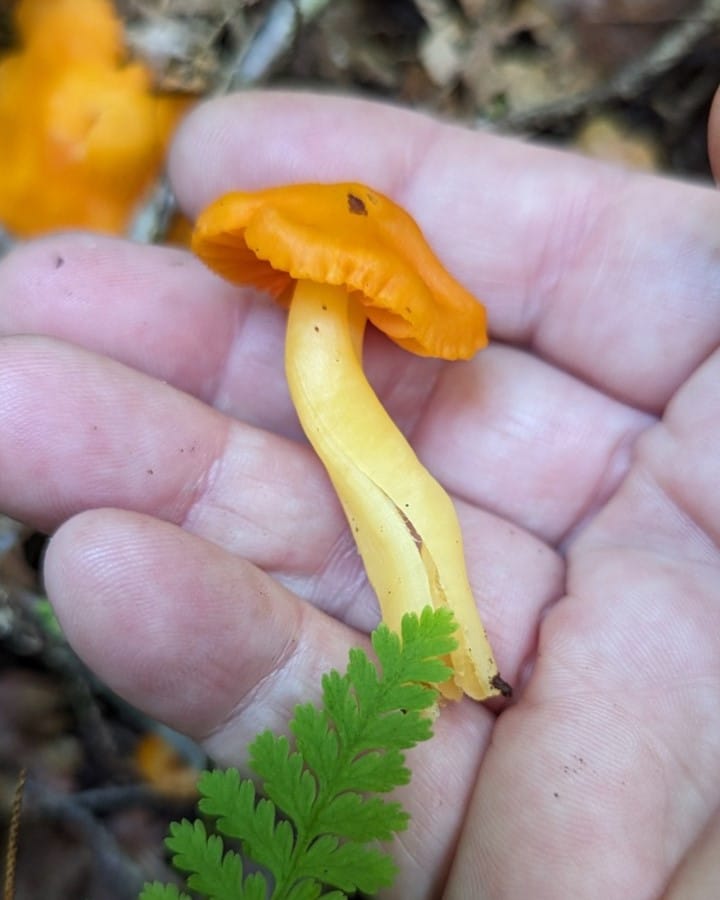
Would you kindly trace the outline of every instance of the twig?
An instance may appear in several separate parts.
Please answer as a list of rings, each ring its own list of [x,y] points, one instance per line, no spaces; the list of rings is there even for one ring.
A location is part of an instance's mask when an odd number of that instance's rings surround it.
[[[46,784],[40,784],[29,777],[26,792],[25,817],[27,821],[42,821],[47,820],[59,822],[73,830],[90,850],[93,867],[105,884],[113,885],[114,897],[129,900],[136,898],[144,881],[143,875],[136,863],[126,854],[108,828],[87,808],[76,800],[76,795],[65,795],[55,791]]]
[[[131,221],[128,231],[128,237],[134,241],[146,244],[156,243],[163,239],[167,232],[172,218],[177,209],[177,204],[165,171],[159,177],[156,184],[149,193],[146,199],[136,212]]]
[[[278,63],[290,49],[301,31],[305,27],[329,6],[331,0],[276,0],[255,33],[234,63],[230,66],[225,91],[258,84],[267,79]]]
[[[140,784],[111,786],[65,794],[29,777],[25,794],[24,819],[29,824],[48,821],[61,823],[77,835],[90,850],[93,868],[103,883],[113,885],[113,897],[134,900],[145,880],[139,867],[123,849],[103,821],[104,817],[132,807],[141,807],[172,818],[189,815],[193,804],[186,800],[176,800],[158,792],[151,787]],[[13,900],[6,896],[4,900]]]
[[[62,636],[56,636],[45,627],[37,611],[36,605],[37,599],[31,592],[18,588],[9,588],[0,592],[0,610],[3,615],[3,626],[0,630],[0,646],[4,647],[17,656],[39,660],[47,670],[59,677],[64,684],[65,694],[77,720],[78,727],[88,754],[104,771],[123,768],[115,741],[103,717],[96,695],[97,681],[73,651]]]
[[[161,792],[149,785],[136,783],[124,785],[113,785],[79,791],[67,797],[72,803],[97,816],[105,816],[134,807],[139,807],[163,814],[182,814],[194,805],[188,798],[176,798]]]
[[[16,241],[9,232],[0,225],[0,260],[16,245]]]
[[[644,90],[647,85],[668,71],[702,40],[720,26],[720,0],[703,0],[693,14],[680,22],[663,35],[645,56],[628,64],[614,76],[598,87],[533,108],[512,113],[503,118],[493,120],[492,124],[503,129],[515,131],[524,131],[551,126],[566,119],[575,117],[592,108],[617,99],[630,99]]]
[[[10,813],[5,861],[4,885],[3,896],[4,900],[14,900],[15,894],[15,882],[19,835],[19,831],[24,789],[26,781],[26,770],[23,766],[20,770]]]
[[[266,80],[292,46],[299,33],[329,5],[332,0],[276,0],[254,34],[227,67],[211,95],[218,96],[240,88],[259,84]],[[164,238],[171,218],[176,209],[176,203],[165,172],[131,222],[128,234],[130,239],[143,243],[153,243]]]

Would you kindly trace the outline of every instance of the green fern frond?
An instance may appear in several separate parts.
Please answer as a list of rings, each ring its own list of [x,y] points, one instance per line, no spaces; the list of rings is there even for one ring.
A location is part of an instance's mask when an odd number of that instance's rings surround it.
[[[346,674],[330,671],[322,678],[322,706],[299,704],[289,725],[294,742],[265,730],[249,746],[250,767],[263,784],[260,796],[252,779],[242,779],[236,769],[205,771],[199,779],[199,810],[215,824],[211,833],[201,821],[173,823],[167,841],[176,868],[187,874],[187,888],[213,900],[338,900],[357,891],[372,894],[392,884],[397,871],[392,857],[376,845],[406,828],[409,817],[400,804],[382,796],[411,780],[403,752],[432,736],[432,709],[438,700],[437,686],[451,674],[442,660],[455,646],[455,623],[450,611],[425,609],[419,617],[411,613],[403,617],[400,636],[381,624],[371,637],[379,665],[375,666],[363,650],[351,649]],[[140,900],[186,900],[188,895],[155,884],[146,886]],[[264,871],[244,875],[244,861]],[[226,848],[224,838],[238,843],[241,851]]]

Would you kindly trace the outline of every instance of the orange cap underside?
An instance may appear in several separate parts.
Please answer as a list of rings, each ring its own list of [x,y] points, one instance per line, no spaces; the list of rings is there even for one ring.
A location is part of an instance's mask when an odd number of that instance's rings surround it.
[[[417,354],[453,359],[469,358],[487,342],[484,306],[449,275],[433,253],[412,217],[388,198],[358,183],[336,184],[302,184],[251,193],[236,192],[225,195],[209,206],[199,217],[193,235],[192,248],[209,267],[230,281],[254,285],[281,300],[288,295],[292,282],[300,279],[345,286],[366,308],[368,319],[399,345]]]

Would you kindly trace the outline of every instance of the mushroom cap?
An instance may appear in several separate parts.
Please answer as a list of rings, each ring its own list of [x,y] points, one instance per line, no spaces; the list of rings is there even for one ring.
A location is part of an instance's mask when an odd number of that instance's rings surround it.
[[[306,280],[345,287],[364,307],[368,319],[400,346],[419,355],[466,360],[487,343],[485,308],[447,272],[432,251],[413,218],[387,197],[359,183],[319,184],[312,183],[268,189],[252,193],[232,192],[218,199],[199,215],[192,238],[192,250],[212,269],[232,282],[253,284],[287,304],[295,280]]]

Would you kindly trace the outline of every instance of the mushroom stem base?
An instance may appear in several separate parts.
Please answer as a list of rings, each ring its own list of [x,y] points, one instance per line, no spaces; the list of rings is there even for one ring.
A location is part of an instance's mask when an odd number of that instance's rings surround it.
[[[500,693],[501,680],[469,586],[459,525],[451,499],[424,467],[381,404],[363,373],[361,361],[365,316],[361,305],[342,288],[298,281],[290,307],[285,359],[289,389],[304,431],[325,466],[344,509],[370,581],[378,597],[384,622],[398,632],[403,614],[412,611],[419,614],[425,606],[450,606],[458,623],[458,647],[448,661],[454,671],[451,680],[442,687],[444,695],[457,699],[465,693],[478,700]]]

